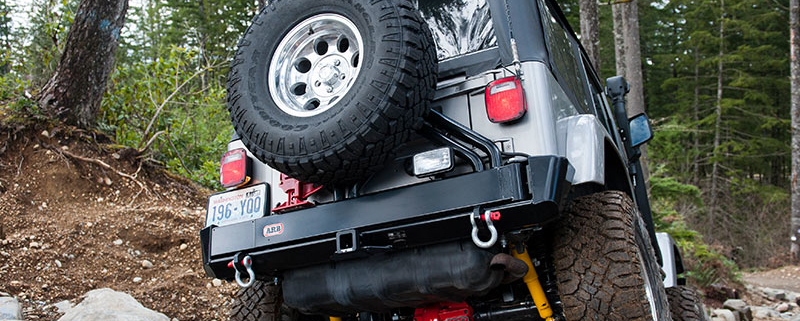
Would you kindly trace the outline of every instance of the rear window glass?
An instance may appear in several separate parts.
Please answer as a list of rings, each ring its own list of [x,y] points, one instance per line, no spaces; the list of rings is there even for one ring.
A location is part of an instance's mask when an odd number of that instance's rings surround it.
[[[430,28],[437,46],[437,52],[439,60],[473,52],[492,47],[497,43],[487,0],[417,0],[417,6]]]
[[[569,34],[558,22],[552,14],[549,7],[542,1],[540,1],[544,29],[550,52],[550,56],[552,61],[555,66],[555,70],[560,83],[571,91],[582,110],[588,110],[589,102],[587,98],[583,72],[577,54],[577,44],[573,43]]]

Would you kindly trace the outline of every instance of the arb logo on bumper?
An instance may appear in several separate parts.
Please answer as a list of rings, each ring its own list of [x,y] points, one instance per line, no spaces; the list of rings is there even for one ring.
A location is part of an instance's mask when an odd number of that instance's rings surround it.
[[[279,235],[283,233],[284,227],[282,223],[276,223],[278,224],[273,224],[265,226],[263,230],[263,233],[264,237],[267,237]]]

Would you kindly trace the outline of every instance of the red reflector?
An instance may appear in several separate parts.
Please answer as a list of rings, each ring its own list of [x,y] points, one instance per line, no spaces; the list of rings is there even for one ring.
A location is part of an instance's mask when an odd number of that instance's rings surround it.
[[[508,77],[491,82],[486,88],[485,95],[487,114],[490,121],[496,123],[503,123],[513,121],[522,117],[527,110],[527,106],[520,80],[516,77]]]
[[[220,176],[220,181],[223,187],[231,187],[241,185],[249,181],[248,164],[248,158],[244,149],[236,149],[227,152],[221,159]]]

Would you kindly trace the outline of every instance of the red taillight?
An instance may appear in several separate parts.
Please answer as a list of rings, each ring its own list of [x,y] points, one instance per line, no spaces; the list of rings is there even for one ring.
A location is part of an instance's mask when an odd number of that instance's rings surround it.
[[[236,149],[227,152],[221,159],[220,176],[220,181],[223,187],[229,187],[238,186],[246,183],[250,180],[249,173],[249,159],[244,149]]]
[[[490,121],[496,123],[503,123],[513,121],[522,117],[527,110],[527,106],[520,80],[516,77],[508,77],[491,82],[485,89],[485,97],[487,114]]]

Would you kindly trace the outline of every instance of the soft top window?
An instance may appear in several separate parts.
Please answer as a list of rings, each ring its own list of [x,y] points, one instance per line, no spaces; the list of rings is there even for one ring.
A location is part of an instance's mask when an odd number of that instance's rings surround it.
[[[417,0],[417,6],[430,28],[437,46],[437,51],[439,60],[473,52],[496,46],[497,42],[488,5],[486,0]]]

